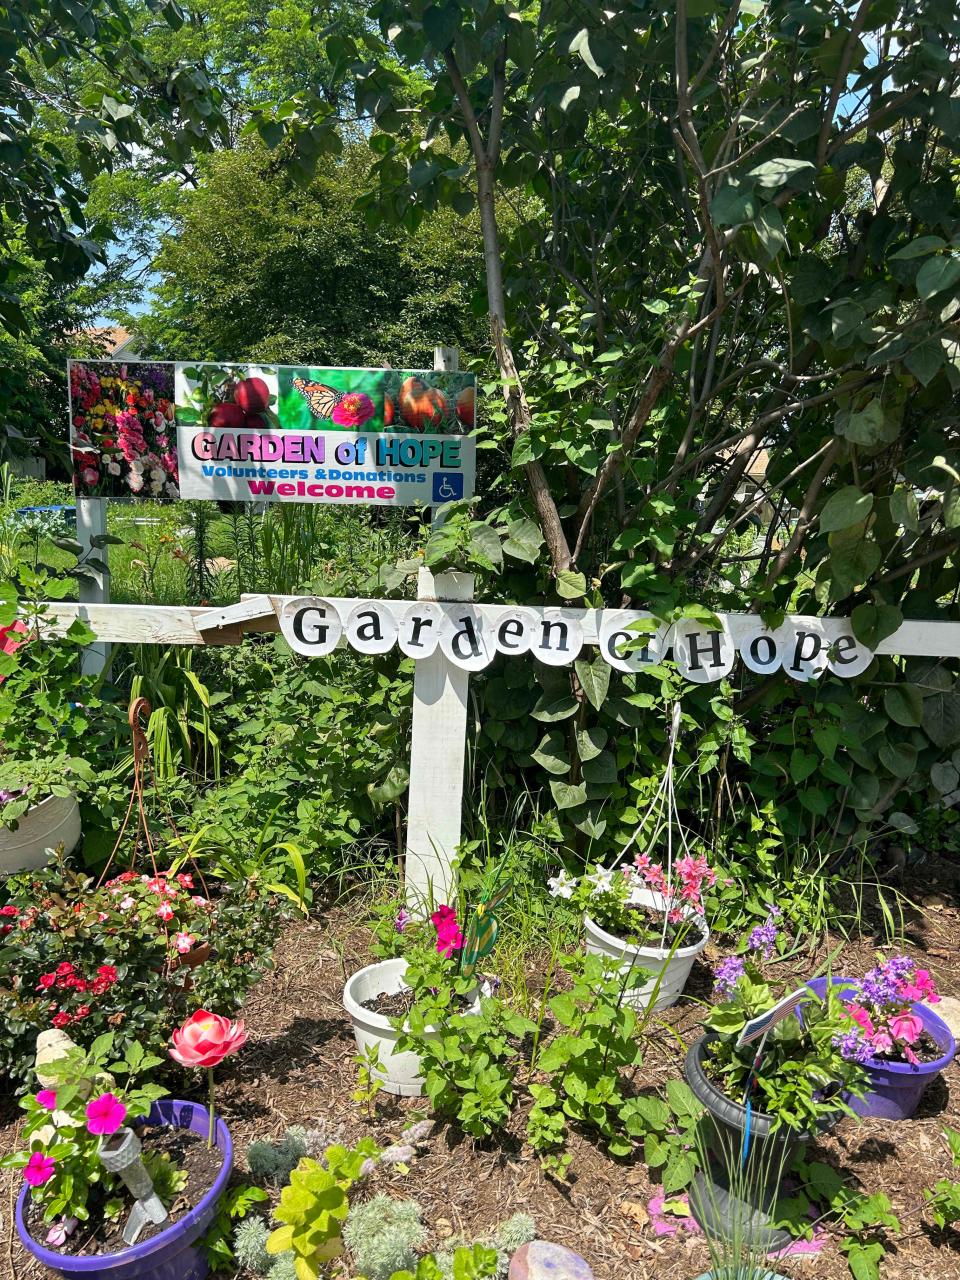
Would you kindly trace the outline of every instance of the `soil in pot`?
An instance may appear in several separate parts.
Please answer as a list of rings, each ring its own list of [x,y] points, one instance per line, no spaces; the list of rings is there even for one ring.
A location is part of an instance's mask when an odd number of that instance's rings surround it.
[[[627,906],[622,913],[617,913],[615,917],[603,912],[596,914],[590,909],[591,918],[604,930],[632,946],[670,949],[680,933],[682,945],[690,945],[697,938],[697,929],[688,921],[674,924],[668,921],[664,935],[664,912],[645,905]]]
[[[411,988],[405,988],[395,993],[381,993],[361,1002],[361,1006],[368,1011],[390,1019],[402,1017],[406,1018],[414,1004],[414,995]],[[465,1013],[470,1007],[471,1001],[461,998],[458,1002]]]
[[[213,1186],[223,1164],[223,1153],[215,1146],[208,1150],[206,1138],[188,1129],[161,1125],[146,1125],[136,1128],[145,1152],[167,1154],[180,1170],[188,1175],[186,1184],[169,1207],[169,1219],[160,1225],[147,1224],[135,1244],[140,1245],[171,1226],[193,1209]],[[91,1218],[78,1226],[61,1247],[46,1242],[49,1225],[43,1222],[41,1206],[31,1201],[24,1217],[32,1238],[47,1249],[64,1255],[93,1256],[119,1253],[128,1248],[121,1236],[133,1203],[128,1193],[123,1192],[124,1206],[116,1220],[104,1219],[102,1211],[105,1197],[94,1192],[88,1202]]]

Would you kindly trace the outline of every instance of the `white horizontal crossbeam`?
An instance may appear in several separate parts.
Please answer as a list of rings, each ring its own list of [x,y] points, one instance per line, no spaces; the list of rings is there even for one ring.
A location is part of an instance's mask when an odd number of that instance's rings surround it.
[[[239,603],[222,608],[50,602],[45,605],[44,629],[50,634],[62,634],[77,618],[84,620],[100,640],[120,643],[193,645],[239,643],[244,631],[278,631],[278,613],[286,602],[301,597],[256,595],[243,597]],[[960,622],[926,621],[905,621],[895,632],[877,644],[876,653],[915,656],[960,657]],[[602,609],[563,609],[563,613],[581,622],[584,643],[597,645]],[[757,627],[759,618],[752,613],[725,613],[734,644]],[[470,607],[493,627],[516,607],[510,604],[474,604]],[[345,598],[325,597],[344,621],[356,605],[367,602],[367,597]],[[377,604],[399,623],[413,602],[406,600],[377,600]],[[825,619],[793,614],[788,620],[799,626],[824,623]],[[522,606],[537,617],[542,619],[548,606]]]

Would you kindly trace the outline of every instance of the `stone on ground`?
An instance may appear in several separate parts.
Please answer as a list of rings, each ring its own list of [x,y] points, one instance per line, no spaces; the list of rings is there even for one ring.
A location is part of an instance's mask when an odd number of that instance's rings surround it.
[[[535,1240],[520,1247],[511,1259],[508,1280],[593,1280],[593,1273],[584,1259],[564,1246],[541,1240]]]

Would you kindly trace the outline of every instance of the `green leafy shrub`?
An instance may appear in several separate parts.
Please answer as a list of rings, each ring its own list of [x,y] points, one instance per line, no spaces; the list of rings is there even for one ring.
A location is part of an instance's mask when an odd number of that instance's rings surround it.
[[[939,1180],[932,1190],[928,1189],[923,1192],[935,1224],[941,1230],[960,1220],[960,1181],[943,1178]],[[943,1133],[947,1142],[954,1167],[960,1169],[960,1132],[947,1128]]]
[[[23,1088],[33,1061],[36,1034],[51,1025],[68,1028],[76,1041],[89,1044],[101,1032],[112,1030],[119,1050],[138,1042],[165,1055],[170,1031],[197,1007],[236,1010],[250,987],[270,965],[271,951],[286,915],[276,899],[249,894],[244,886],[228,886],[208,902],[190,885],[164,879],[167,890],[146,903],[152,890],[139,876],[97,889],[94,881],[58,861],[42,869],[8,878],[2,889],[0,964],[0,1072]],[[211,953],[194,969],[183,969],[177,940],[180,934],[211,946]],[[171,928],[156,914],[160,905],[171,910]]]
[[[349,1211],[348,1192],[363,1172],[366,1162],[377,1158],[380,1152],[372,1139],[362,1139],[352,1150],[337,1144],[327,1148],[322,1162],[306,1157],[300,1161],[283,1190],[274,1216],[282,1225],[270,1233],[266,1249],[272,1256],[292,1250],[298,1280],[315,1280],[324,1264],[341,1253],[343,1247],[342,1228]]]

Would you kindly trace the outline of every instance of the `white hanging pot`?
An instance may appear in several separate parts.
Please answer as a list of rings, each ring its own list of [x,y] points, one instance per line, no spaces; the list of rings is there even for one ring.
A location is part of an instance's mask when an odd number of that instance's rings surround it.
[[[16,831],[0,825],[0,876],[26,870],[35,870],[47,865],[53,850],[62,843],[65,853],[71,853],[79,842],[81,835],[81,822],[78,801],[74,795],[66,796],[50,796],[30,808],[19,818]]]
[[[379,1053],[380,1069],[371,1073],[383,1083],[384,1091],[401,1096],[418,1097],[423,1094],[424,1080],[421,1075],[421,1056],[413,1051],[395,1052],[395,1046],[400,1034],[387,1016],[376,1013],[364,1007],[364,1002],[385,994],[392,995],[409,988],[404,978],[408,962],[402,958],[392,958],[363,968],[351,976],[344,987],[343,1004],[352,1021],[356,1043],[361,1055],[375,1046]],[[480,1013],[480,993],[476,989],[471,996],[469,1005],[462,1010],[464,1014],[475,1015]],[[439,1029],[427,1027],[423,1038],[434,1039],[440,1035]]]
[[[690,927],[684,942],[671,953],[671,948],[653,945],[635,946],[601,928],[588,914],[584,914],[585,943],[587,952],[607,956],[618,961],[620,970],[642,969],[652,975],[649,980],[627,991],[623,1002],[637,1008],[652,1008],[656,1011],[673,1005],[682,994],[695,958],[706,947],[710,934],[704,918],[688,907],[684,909],[684,918]],[[640,889],[640,907],[648,907],[664,915],[668,909],[663,895],[651,889]]]

